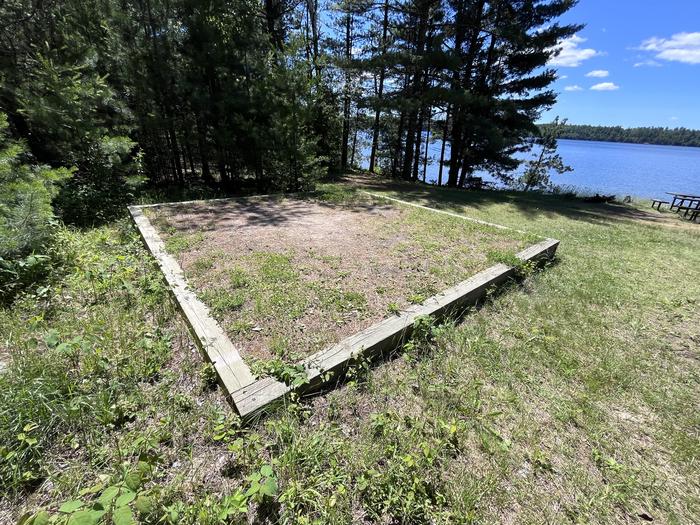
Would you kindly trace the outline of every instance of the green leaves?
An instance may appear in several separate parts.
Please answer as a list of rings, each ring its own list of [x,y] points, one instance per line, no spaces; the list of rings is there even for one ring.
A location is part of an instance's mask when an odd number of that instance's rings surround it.
[[[68,514],[72,513],[76,511],[84,506],[84,502],[80,500],[73,500],[63,503],[59,508],[59,512]]]
[[[277,494],[278,490],[277,478],[271,465],[263,465],[258,472],[256,472],[247,478],[251,483],[251,485],[244,495],[256,501],[261,502],[266,498],[275,496]]]
[[[24,145],[13,140],[7,133],[7,116],[0,112],[0,204],[0,257],[13,261],[20,261],[33,252],[42,252],[51,234],[51,222],[54,218],[51,201],[55,193],[55,183],[70,176],[70,171],[63,169],[51,169],[47,167],[27,164],[27,152]],[[19,279],[22,268],[16,268],[14,273],[0,272],[0,293],[7,287],[11,287],[13,280]],[[26,259],[25,264],[31,266],[33,261]]]
[[[62,518],[66,521],[56,522],[67,525],[130,525],[138,523],[133,511],[144,517],[153,513],[157,507],[156,502],[152,496],[145,492],[139,492],[145,478],[151,467],[146,462],[139,462],[137,468],[124,473],[121,481],[105,487],[104,482],[108,477],[104,476],[103,481],[83,489],[79,493],[85,498],[67,501],[61,504],[53,516],[46,511],[41,511],[20,521],[20,525],[41,525],[49,522],[54,523],[56,518]],[[89,500],[90,496],[95,499]]]
[[[67,522],[67,525],[97,525],[102,517],[103,517],[106,511],[96,510],[82,510],[76,512],[71,515]]]
[[[116,509],[113,514],[113,521],[114,525],[131,525],[137,523],[134,518],[131,510],[129,507],[123,506]]]
[[[141,514],[147,515],[153,512],[155,508],[155,503],[153,499],[149,496],[141,495],[143,496],[138,496],[134,502],[134,508]]]
[[[140,472],[129,472],[125,477],[124,481],[126,486],[133,491],[136,491],[141,486],[142,480],[142,476]]]
[[[136,495],[133,491],[125,490],[122,494],[118,496],[115,502],[115,507],[119,508],[127,505],[133,501],[136,497]]]

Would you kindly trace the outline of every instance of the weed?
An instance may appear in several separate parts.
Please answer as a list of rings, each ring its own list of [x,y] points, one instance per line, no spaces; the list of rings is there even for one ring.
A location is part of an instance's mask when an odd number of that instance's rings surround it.
[[[487,254],[488,259],[493,263],[500,263],[513,268],[516,270],[516,277],[523,278],[531,276],[535,269],[534,263],[530,261],[524,261],[516,256],[515,254],[498,250],[490,250]]]
[[[417,293],[410,295],[408,298],[409,303],[416,305],[422,304],[426,300],[426,296],[423,296],[425,295],[418,293]]]
[[[397,303],[392,303],[387,304],[387,312],[393,315],[400,315],[401,311],[401,309]]]
[[[193,270],[198,273],[202,273],[206,272],[210,270],[214,267],[215,263],[215,258],[211,256],[202,256],[195,260],[192,265]]]
[[[278,358],[265,361],[257,361],[250,367],[257,376],[267,376],[272,377],[284,383],[289,386],[296,387],[304,385],[308,380],[307,372],[304,366],[300,364],[290,364]]]
[[[229,280],[231,285],[234,289],[246,287],[249,283],[249,278],[246,272],[241,268],[237,268],[235,267],[229,270]]]
[[[288,355],[290,343],[288,338],[283,336],[277,336],[272,339],[270,346],[270,350],[272,354],[281,359],[283,359]]]
[[[211,363],[206,362],[201,365],[199,372],[199,376],[203,389],[210,390],[216,387],[218,379],[216,371],[214,367]]]

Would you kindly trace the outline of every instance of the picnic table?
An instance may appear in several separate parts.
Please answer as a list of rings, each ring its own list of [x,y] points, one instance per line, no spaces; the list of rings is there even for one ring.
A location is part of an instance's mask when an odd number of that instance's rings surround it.
[[[660,209],[661,204],[670,204],[670,210],[674,210],[674,207],[678,213],[684,212],[684,217],[688,217],[690,215],[689,219],[694,222],[700,214],[700,195],[696,195],[670,192],[665,192],[672,197],[672,202],[656,200],[656,199],[652,201],[652,208],[658,203],[658,209]]]

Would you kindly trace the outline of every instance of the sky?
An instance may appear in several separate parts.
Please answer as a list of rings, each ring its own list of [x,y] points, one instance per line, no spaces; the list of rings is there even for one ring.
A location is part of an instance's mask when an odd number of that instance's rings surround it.
[[[559,71],[559,78],[553,86],[560,94],[556,105],[542,117],[541,121],[550,121],[556,116],[568,119],[569,123],[601,125],[684,127],[700,129],[700,0],[580,0],[578,4],[561,19],[561,23],[583,23],[587,26],[562,44],[562,53],[550,63]]]

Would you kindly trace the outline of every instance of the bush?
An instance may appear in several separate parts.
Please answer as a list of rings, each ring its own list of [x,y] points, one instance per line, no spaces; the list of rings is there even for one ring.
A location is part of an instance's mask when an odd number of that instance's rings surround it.
[[[90,145],[87,151],[79,161],[79,168],[74,177],[64,185],[55,201],[58,212],[63,220],[69,223],[80,225],[93,225],[100,224],[124,214],[126,205],[134,200],[135,192],[142,181],[138,174],[140,170],[140,155],[132,156],[135,143],[127,137],[119,136],[105,136]]]
[[[0,300],[5,301],[14,296],[17,291],[41,278],[46,272],[50,262],[48,257],[36,253],[44,250],[53,232],[54,217],[51,201],[56,192],[58,182],[70,177],[72,170],[65,168],[53,169],[47,166],[34,165],[29,162],[30,158],[23,143],[12,140],[8,132],[8,124],[6,116],[0,113]]]
[[[23,257],[42,248],[50,236],[53,216],[51,201],[56,192],[56,183],[69,177],[73,170],[64,168],[52,169],[47,166],[39,166],[28,163],[28,155],[23,144],[12,140],[9,136],[7,119],[4,114],[0,114],[0,258],[10,260]]]

